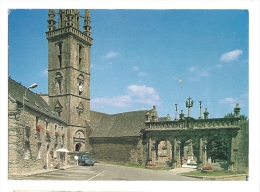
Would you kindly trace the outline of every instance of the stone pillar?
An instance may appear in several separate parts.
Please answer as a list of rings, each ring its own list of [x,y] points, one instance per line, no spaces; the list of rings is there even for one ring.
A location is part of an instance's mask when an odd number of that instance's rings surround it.
[[[172,167],[173,169],[177,167],[177,165],[176,164],[177,160],[176,157],[177,159],[176,153],[177,155],[176,146],[177,142],[176,144],[176,139],[175,137],[172,145],[172,165],[173,163]]]
[[[145,116],[146,116],[146,122],[150,122],[151,120],[151,116],[148,110]]]
[[[193,161],[193,155],[194,157],[193,151],[193,147],[192,140],[190,140],[189,147],[188,160]]]
[[[181,168],[181,157],[180,152],[181,148],[180,143],[182,142],[178,141],[175,143],[177,143],[176,150],[176,166],[177,168]]]
[[[151,161],[152,159],[152,154],[151,150],[152,146],[151,136],[149,136],[148,147],[148,161]]]
[[[240,108],[238,103],[237,103],[234,109],[234,113],[235,117],[240,117]]]
[[[209,112],[208,112],[207,108],[205,108],[204,115],[204,119],[208,119]]]
[[[200,135],[199,140],[199,147],[198,151],[197,164],[197,169],[202,169],[202,165],[203,167],[202,162],[203,164],[202,157],[202,149],[203,145],[202,138]]]
[[[157,154],[157,149],[155,145],[155,142],[153,141],[151,141],[151,157],[152,163],[156,163],[157,159],[157,155],[156,152]]]
[[[175,104],[175,119],[173,120],[178,120],[178,116],[177,105],[179,104]]]
[[[235,162],[234,161],[234,153],[233,155],[234,148],[233,150],[234,146],[234,136],[232,135],[230,135],[229,142],[229,146],[230,150],[228,158],[228,170],[233,170],[233,166]]]
[[[203,145],[202,150],[203,151],[202,158],[202,167],[206,166],[207,162],[207,141],[203,141]]]
[[[179,113],[180,119],[184,120],[182,119],[184,119],[184,114],[182,109],[180,115]]]

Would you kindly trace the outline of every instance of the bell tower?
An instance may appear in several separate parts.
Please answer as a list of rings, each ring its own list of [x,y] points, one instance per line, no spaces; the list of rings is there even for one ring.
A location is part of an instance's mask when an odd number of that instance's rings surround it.
[[[85,9],[85,14],[81,17],[79,10],[71,9],[62,9],[57,12],[53,9],[50,9],[48,15],[46,37],[48,41],[48,86],[49,104],[60,116],[68,125],[68,150],[71,151],[88,150],[89,142],[90,127],[88,123],[90,116],[90,54],[92,42],[90,20],[90,11]],[[81,31],[80,25],[82,17],[84,20],[84,24]],[[56,15],[58,15],[58,19],[56,21]]]

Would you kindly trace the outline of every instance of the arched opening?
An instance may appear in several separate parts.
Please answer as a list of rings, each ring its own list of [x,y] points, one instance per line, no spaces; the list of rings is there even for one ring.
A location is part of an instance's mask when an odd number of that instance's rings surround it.
[[[228,161],[229,153],[230,147],[229,149],[229,144],[228,139],[221,137],[216,137],[209,141],[207,147],[207,156],[208,162],[215,163],[223,163],[227,161]]]
[[[172,156],[172,146],[169,140],[164,139],[162,140],[157,140],[155,144],[155,154],[156,158],[155,163],[156,161],[157,166],[169,166],[170,162],[171,164]]]
[[[80,151],[80,150],[82,146],[82,144],[81,143],[77,143],[75,146],[75,151]]]
[[[182,136],[184,137],[180,138],[180,143],[179,147],[180,153],[181,163],[182,167],[184,164],[185,166],[188,165],[196,166],[197,162],[198,150],[198,145],[197,141],[194,137],[186,136]]]

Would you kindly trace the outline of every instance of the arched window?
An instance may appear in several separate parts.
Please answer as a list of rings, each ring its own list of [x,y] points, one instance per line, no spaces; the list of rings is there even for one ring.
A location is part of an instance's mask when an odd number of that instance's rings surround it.
[[[78,83],[77,81],[78,85],[78,89],[79,87],[78,94],[81,95],[84,89],[83,90],[84,84],[84,78],[83,74],[80,74],[77,79]]]
[[[59,66],[61,69],[62,65],[62,43],[58,43],[58,54]]]
[[[61,84],[62,82],[63,77],[61,73],[59,72],[57,72],[55,76],[55,81],[57,84],[58,89],[60,94],[61,94],[62,90]]]
[[[54,109],[55,113],[56,111],[61,118],[62,107],[63,109],[63,107],[59,101],[58,99],[56,102],[56,104]]]

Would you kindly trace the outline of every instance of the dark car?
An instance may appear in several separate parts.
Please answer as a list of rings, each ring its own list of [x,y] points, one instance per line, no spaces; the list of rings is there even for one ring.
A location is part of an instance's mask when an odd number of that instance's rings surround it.
[[[78,160],[78,164],[81,165],[89,165],[94,166],[94,160],[88,155],[82,155],[80,156],[79,156]]]

